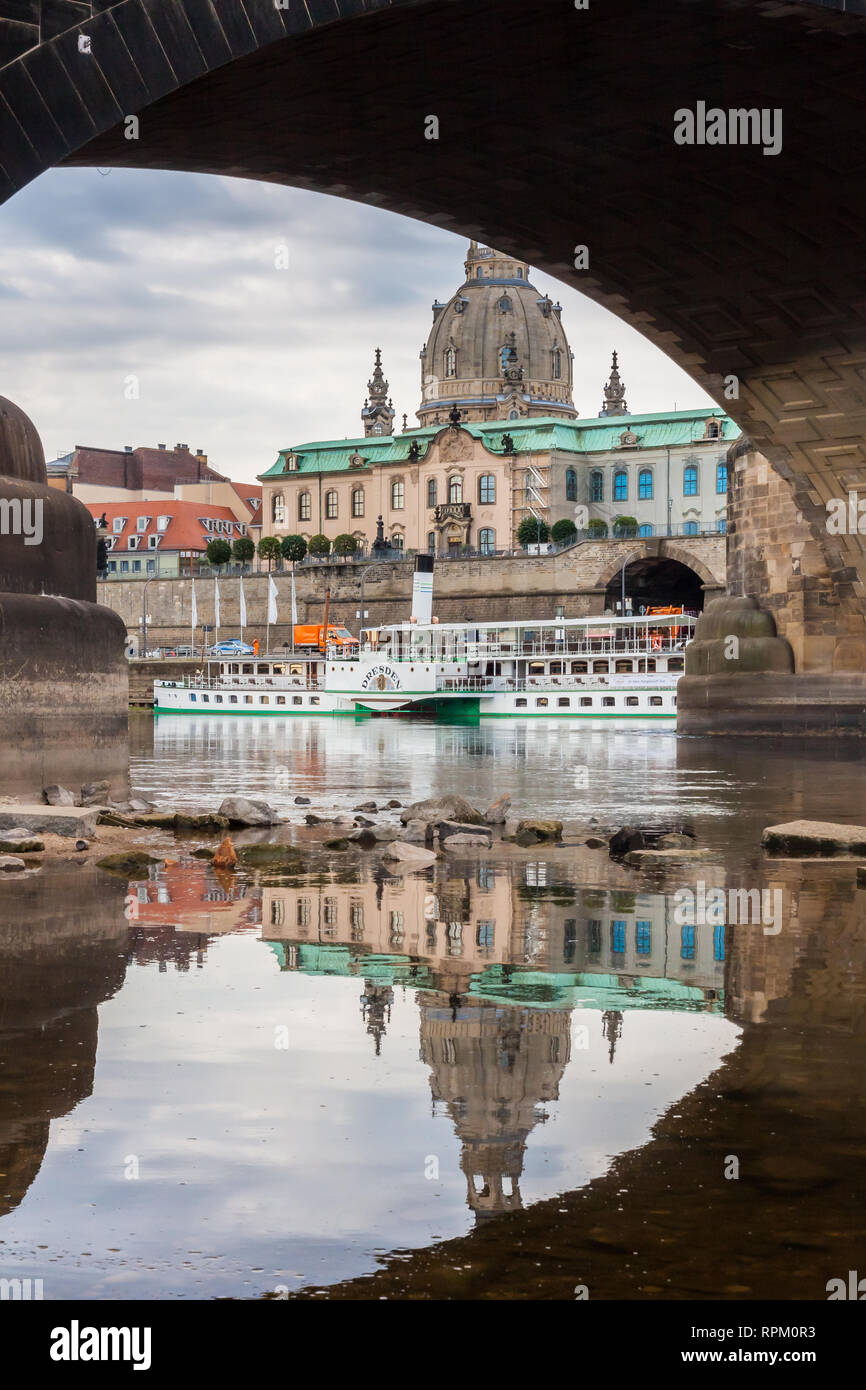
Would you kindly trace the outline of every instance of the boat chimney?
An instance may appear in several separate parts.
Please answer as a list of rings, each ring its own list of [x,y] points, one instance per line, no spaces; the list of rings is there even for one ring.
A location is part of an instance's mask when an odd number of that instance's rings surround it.
[[[431,624],[432,616],[433,584],[434,557],[428,554],[420,554],[415,557],[415,567],[413,581],[411,622],[426,625]]]

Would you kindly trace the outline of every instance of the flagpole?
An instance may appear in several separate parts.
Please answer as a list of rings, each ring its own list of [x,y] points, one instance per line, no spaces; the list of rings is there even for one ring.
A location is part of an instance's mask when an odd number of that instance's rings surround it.
[[[245,604],[242,575],[239,579],[239,589],[240,599],[239,603],[240,625],[240,639],[243,644],[244,638],[244,620],[246,616],[245,609]]]

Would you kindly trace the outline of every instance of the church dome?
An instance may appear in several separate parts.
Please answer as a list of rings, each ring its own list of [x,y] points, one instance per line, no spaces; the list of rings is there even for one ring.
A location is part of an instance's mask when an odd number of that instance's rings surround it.
[[[422,426],[448,423],[449,413],[455,406],[466,421],[546,416],[577,417],[572,398],[572,355],[561,322],[562,307],[530,284],[528,266],[518,259],[472,242],[465,263],[466,281],[446,304],[433,304],[434,321],[429,339],[421,353],[422,399],[417,415]]]

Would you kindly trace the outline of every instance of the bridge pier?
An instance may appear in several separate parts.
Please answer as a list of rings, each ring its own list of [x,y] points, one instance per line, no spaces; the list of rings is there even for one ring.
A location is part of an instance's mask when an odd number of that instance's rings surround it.
[[[729,450],[728,551],[728,593],[709,602],[687,654],[686,673],[678,686],[678,730],[689,733],[754,733],[785,734],[842,733],[866,734],[866,609],[862,581],[827,528],[827,501],[813,489],[800,493],[746,437]]]

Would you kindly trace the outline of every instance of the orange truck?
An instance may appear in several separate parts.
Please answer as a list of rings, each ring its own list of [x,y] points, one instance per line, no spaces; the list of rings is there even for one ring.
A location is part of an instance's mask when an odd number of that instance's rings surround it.
[[[324,653],[326,646],[332,646],[346,655],[358,652],[358,640],[345,628],[339,625],[327,624],[327,644],[325,640],[325,624],[306,624],[294,626],[294,645],[296,649],[312,650]]]

